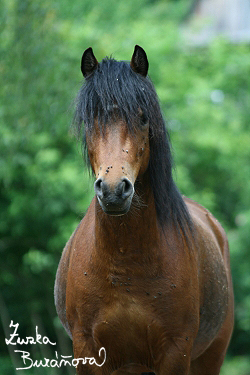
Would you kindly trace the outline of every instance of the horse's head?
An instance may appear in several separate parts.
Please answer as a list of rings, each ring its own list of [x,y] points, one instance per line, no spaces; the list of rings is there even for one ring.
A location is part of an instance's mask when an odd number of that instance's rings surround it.
[[[148,68],[148,61],[145,51],[136,45],[130,64],[123,61],[117,61],[111,58],[105,58],[99,64],[93,53],[92,48],[87,48],[82,57],[81,68],[85,81],[79,92],[76,109],[74,122],[77,127],[77,132],[81,136],[84,122],[84,142],[87,159],[96,178],[94,186],[97,198],[104,212],[111,215],[124,215],[130,210],[132,200],[137,203],[137,208],[149,207],[153,197],[157,218],[160,224],[164,225],[170,222],[182,229],[183,233],[186,233],[186,227],[191,228],[192,224],[184,202],[174,182],[172,174],[172,160],[170,142],[156,92],[152,83],[147,76]],[[137,197],[133,194],[136,189]]]
[[[96,178],[94,185],[95,192],[100,205],[105,213],[112,215],[123,215],[129,211],[134,193],[134,184],[138,177],[144,173],[148,167],[150,150],[149,147],[149,121],[139,106],[134,110],[133,117],[131,109],[131,118],[126,120],[126,116],[123,115],[120,106],[117,102],[117,97],[110,102],[102,105],[101,112],[106,114],[105,125],[97,114],[94,118],[93,124],[90,131],[86,130],[86,141],[89,161]],[[141,47],[136,46],[131,60],[129,69],[143,77],[147,76],[148,63],[146,55],[144,51]],[[98,62],[94,56],[91,47],[84,52],[82,59],[82,72],[86,79],[98,69]],[[113,73],[109,76],[101,78],[107,81],[108,86],[113,86],[110,80],[114,80]],[[100,103],[103,99],[100,91],[99,97]],[[116,81],[123,78],[118,74]]]

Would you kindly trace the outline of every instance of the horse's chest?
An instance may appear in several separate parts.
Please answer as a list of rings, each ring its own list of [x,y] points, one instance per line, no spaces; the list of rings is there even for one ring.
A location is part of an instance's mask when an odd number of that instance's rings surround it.
[[[137,301],[130,301],[125,298],[122,304],[119,300],[101,309],[98,316],[93,325],[92,334],[94,344],[100,347],[105,347],[107,353],[110,359],[117,353],[121,353],[121,362],[119,366],[128,363],[144,363],[152,357],[150,353],[155,342],[162,333],[163,328],[159,318],[155,317],[151,306],[143,306]],[[152,335],[152,326],[157,328],[158,335],[154,333]]]
[[[151,318],[149,314],[145,314],[144,309],[139,306],[135,304],[129,304],[125,305],[118,303],[117,304],[113,304],[100,310],[99,316],[94,324],[93,330],[94,338],[101,342],[104,345],[110,345],[111,342],[115,343],[116,348],[121,341],[123,347],[137,339],[142,339],[146,340],[147,332],[147,328],[150,323]]]
[[[120,278],[118,280],[114,278],[108,288],[98,288],[99,292],[99,297],[96,289],[95,298],[92,294],[85,298],[84,315],[87,320],[85,326],[89,332],[97,346],[108,348],[112,351],[116,348],[116,350],[128,353],[129,360],[136,352],[137,360],[139,353],[146,353],[161,336],[170,336],[179,332],[182,334],[183,323],[188,323],[184,320],[188,319],[188,315],[193,316],[193,312],[189,307],[187,312],[176,303],[179,298],[179,293],[183,294],[176,284],[169,280],[161,280],[138,282],[129,279],[125,280]],[[95,305],[95,311],[91,308]]]

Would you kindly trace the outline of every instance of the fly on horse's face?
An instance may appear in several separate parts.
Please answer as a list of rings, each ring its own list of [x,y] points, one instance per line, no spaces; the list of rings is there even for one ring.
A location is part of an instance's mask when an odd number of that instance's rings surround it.
[[[129,130],[128,124],[119,114],[119,110],[117,104],[113,103],[108,109],[110,117],[106,125],[100,124],[98,118],[95,118],[93,128],[90,134],[86,133],[86,138],[89,160],[93,171],[96,177],[94,188],[98,201],[104,212],[111,215],[122,215],[127,213],[130,208],[134,193],[134,184],[138,176],[143,175],[148,166],[149,160],[149,122],[145,117],[141,108],[139,107],[137,113],[133,119],[133,131]],[[144,77],[147,75],[148,63],[144,50],[137,46],[131,60],[130,67],[136,73]],[[86,77],[98,68],[98,63],[93,54],[92,49],[88,49],[83,56],[82,61],[82,71],[85,77]],[[113,78],[106,77],[108,80]]]

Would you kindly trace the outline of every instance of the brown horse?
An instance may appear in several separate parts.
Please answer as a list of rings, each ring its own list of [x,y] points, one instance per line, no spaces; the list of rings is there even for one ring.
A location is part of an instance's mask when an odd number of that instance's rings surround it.
[[[55,287],[55,301],[58,314],[67,332],[72,339],[78,374],[114,375],[137,374],[152,372],[161,375],[218,375],[230,340],[233,327],[233,295],[229,261],[228,242],[223,229],[216,219],[202,206],[180,195],[173,180],[170,144],[156,94],[151,81],[147,78],[148,66],[147,56],[141,47],[136,46],[130,64],[106,58],[99,64],[90,48],[83,53],[81,69],[86,81],[79,92],[75,118],[79,133],[84,122],[83,140],[88,161],[96,178],[94,186],[96,195],[83,219],[65,246],[57,273]]]

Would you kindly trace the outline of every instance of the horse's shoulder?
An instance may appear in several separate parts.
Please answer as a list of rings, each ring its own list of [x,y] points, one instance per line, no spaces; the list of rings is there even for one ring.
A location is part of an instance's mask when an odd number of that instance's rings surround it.
[[[66,299],[67,277],[69,268],[71,249],[72,251],[72,243],[76,232],[79,227],[73,232],[70,238],[67,242],[63,250],[57,271],[55,283],[54,288],[54,297],[57,313],[66,331],[71,338],[71,334],[66,317]]]

